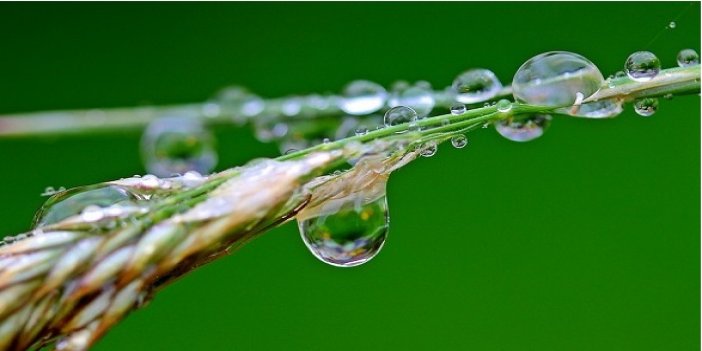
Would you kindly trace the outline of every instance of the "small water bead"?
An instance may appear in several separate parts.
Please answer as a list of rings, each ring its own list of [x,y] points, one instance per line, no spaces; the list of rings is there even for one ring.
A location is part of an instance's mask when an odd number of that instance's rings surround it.
[[[452,115],[459,115],[465,113],[467,109],[465,105],[463,104],[457,104],[452,106],[451,105],[450,111]]]
[[[551,116],[549,115],[536,114],[525,119],[517,120],[510,119],[498,121],[495,124],[495,128],[498,133],[507,139],[518,142],[525,142],[533,140],[542,136],[550,124]]]
[[[671,21],[668,25],[668,28],[673,29],[675,29],[677,25],[675,21]]]
[[[656,76],[660,72],[661,66],[660,60],[652,53],[647,51],[639,51],[630,55],[625,62],[625,70],[628,76],[633,80],[641,82],[649,81]]]
[[[412,108],[404,106],[398,106],[390,109],[385,113],[383,122],[386,127],[390,127],[405,123],[409,123],[417,121],[417,114]],[[407,131],[405,130],[401,131],[396,132],[398,133],[403,133]]]
[[[699,64],[700,62],[700,58],[698,54],[695,50],[691,49],[683,49],[678,53],[677,58],[677,62],[680,67],[686,67]]]
[[[512,103],[508,100],[504,99],[500,99],[496,104],[496,107],[499,112],[505,113],[510,111],[512,107]]]
[[[388,100],[389,107],[406,106],[414,109],[420,119],[428,116],[434,107],[436,102],[431,88],[423,87],[417,85],[393,92]]]
[[[355,134],[356,136],[360,136],[364,135],[368,133],[368,129],[365,127],[360,127],[355,130]]]
[[[387,97],[387,91],[379,84],[364,80],[358,80],[350,83],[346,86],[343,92],[343,97],[340,102],[339,108],[346,113],[353,115],[363,115],[372,113],[378,111],[385,105]]]
[[[604,78],[596,65],[586,58],[580,55],[570,52],[557,51],[540,54],[526,61],[518,70],[513,79],[512,87],[515,100],[537,105],[552,106],[564,106],[574,104],[578,97],[579,92],[584,99],[597,92],[604,83]]]
[[[456,135],[451,138],[451,142],[452,146],[458,149],[462,149],[463,148],[467,145],[468,141],[468,140],[466,136],[461,134],[462,135]]]
[[[147,171],[161,177],[166,177],[175,174],[182,174],[188,171],[196,171],[203,174],[210,173],[216,165],[217,159],[214,135],[206,129],[200,120],[189,117],[163,117],[155,120],[148,125],[141,139],[141,152]]]
[[[652,115],[657,111],[659,102],[657,98],[643,98],[637,99],[634,103],[634,109],[637,114],[641,116],[648,117]]]
[[[476,68],[464,72],[457,76],[453,82],[452,87],[455,96],[455,100],[459,102],[468,104],[480,102],[491,99],[497,95],[502,88],[502,84],[492,71],[486,69]]]
[[[595,101],[571,108],[559,109],[559,111],[576,117],[597,118],[610,118],[618,116],[623,110],[621,101],[613,99],[609,99],[605,100]]]
[[[99,209],[121,203],[130,203],[139,199],[139,197],[122,187],[114,185],[100,185],[98,186],[92,186],[73,188],[50,197],[37,212],[33,220],[32,228],[39,227],[59,222],[69,217],[80,214],[87,210],[94,209]]]
[[[437,145],[436,141],[429,141],[422,146],[422,151],[421,149],[420,155],[424,157],[431,157],[435,155],[438,149],[438,145]]]
[[[384,185],[380,194],[374,192],[370,194],[363,192],[355,194],[323,204],[320,210],[312,218],[298,218],[298,225],[303,241],[312,254],[321,261],[334,266],[343,267],[354,267],[369,261],[379,253],[385,242],[389,228],[389,215]]]

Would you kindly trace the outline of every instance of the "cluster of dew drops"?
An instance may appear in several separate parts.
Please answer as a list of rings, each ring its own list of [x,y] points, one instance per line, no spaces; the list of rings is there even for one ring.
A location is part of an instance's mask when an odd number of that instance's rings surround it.
[[[450,86],[442,90],[433,90],[430,84],[422,81],[412,84],[403,81],[393,84],[389,91],[379,84],[364,80],[353,81],[344,88],[341,95],[314,95],[267,101],[241,88],[227,89],[211,102],[204,104],[204,116],[215,116],[224,109],[235,112],[234,123],[252,122],[258,139],[262,141],[278,140],[282,152],[355,135],[363,135],[374,129],[405,125],[409,128],[397,131],[403,133],[417,128],[417,122],[427,117],[437,108],[447,106],[452,115],[462,115],[471,108],[494,105],[499,112],[508,113],[513,105],[509,100],[498,98],[505,94],[505,88],[493,72],[482,68],[474,68],[459,74]],[[557,51],[540,54],[526,61],[517,71],[512,81],[511,91],[515,101],[542,106],[577,106],[557,110],[561,114],[589,118],[610,118],[622,113],[622,102],[617,99],[580,103],[607,84],[611,87],[616,79],[627,76],[632,80],[643,82],[653,79],[661,70],[660,60],[651,52],[641,51],[631,54],[625,62],[623,70],[605,79],[597,66],[585,57],[571,52]],[[387,199],[383,190],[381,195],[369,197],[361,191],[335,203],[334,210],[315,217],[297,221],[303,241],[315,257],[333,266],[350,267],[365,263],[377,255],[385,243],[389,228]],[[214,169],[217,159],[214,137],[200,119],[183,116],[167,116],[153,121],[147,128],[141,140],[142,157],[149,172],[161,178],[181,174],[208,174]],[[47,201],[51,206],[60,208],[60,218],[88,209],[136,200],[111,184],[108,188],[91,189],[58,193],[62,201]],[[495,131],[511,141],[525,142],[540,138],[553,119],[547,114],[534,114],[517,119],[507,118],[494,122]],[[295,128],[295,117],[327,111],[343,113],[331,135],[308,135]],[[658,108],[658,99],[642,97],[634,102],[634,111],[641,116],[652,116]],[[699,55],[693,49],[683,49],[677,56],[678,65],[684,67],[699,64]],[[466,136],[461,134],[451,138],[451,146],[463,149],[468,143]],[[430,142],[422,147],[421,156],[430,157],[437,153],[437,144]],[[53,210],[44,208],[40,212],[51,214]]]

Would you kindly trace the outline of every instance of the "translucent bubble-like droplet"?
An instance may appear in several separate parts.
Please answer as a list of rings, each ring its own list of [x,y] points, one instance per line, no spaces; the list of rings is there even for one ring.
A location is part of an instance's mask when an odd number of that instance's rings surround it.
[[[175,174],[182,174],[188,171],[195,171],[205,174],[210,173],[216,165],[217,159],[214,136],[204,126],[200,120],[188,117],[165,117],[154,120],[146,129],[141,140],[141,154],[147,171],[161,177],[166,177]]]
[[[673,29],[675,29],[677,25],[675,21],[671,21],[668,25],[668,28]]]
[[[466,136],[461,134],[462,135],[456,135],[451,138],[451,142],[452,146],[459,149],[463,148],[467,145],[468,141],[467,137]]]
[[[386,127],[390,127],[405,123],[409,123],[417,121],[417,114],[412,108],[404,106],[398,106],[390,109],[385,113],[384,118],[384,124]],[[398,133],[402,133],[407,131],[405,130],[401,131],[396,132]]]
[[[698,54],[695,50],[691,49],[683,49],[678,53],[677,58],[677,62],[680,67],[685,67],[700,64],[700,58]]]
[[[453,82],[452,87],[456,101],[468,104],[480,102],[493,98],[501,91],[502,85],[493,72],[489,70],[477,68],[466,71],[457,76]]]
[[[515,120],[509,119],[495,122],[495,128],[500,135],[510,140],[518,142],[526,142],[541,137],[550,124],[551,119],[550,115],[537,114],[529,116],[525,119]]]
[[[595,101],[571,108],[559,109],[558,111],[572,116],[598,119],[596,118],[610,118],[618,116],[623,111],[622,102],[614,99]]]
[[[251,117],[255,116],[263,112],[265,105],[264,100],[258,96],[250,92],[245,88],[237,86],[233,86],[224,89],[218,94],[215,100],[219,109],[217,113],[221,112],[228,115],[231,115],[232,119],[238,124],[243,124]]]
[[[304,218],[298,218],[298,226],[304,243],[316,258],[331,265],[342,267],[353,267],[364,263],[375,257],[380,251],[383,246],[387,236],[389,227],[389,216],[384,183],[376,186],[381,186],[381,191],[362,191],[340,199],[334,199],[322,204],[320,209],[314,213],[314,217]]]
[[[423,118],[429,115],[435,105],[435,99],[432,91],[430,87],[415,85],[415,86],[393,92],[388,100],[389,107],[406,106],[415,110],[419,118]]]
[[[512,107],[512,103],[508,100],[504,99],[502,99],[497,102],[496,107],[499,112],[504,112],[502,113],[508,112],[510,111]]]
[[[83,213],[84,210],[97,209],[110,206],[121,203],[127,203],[138,200],[137,196],[126,189],[122,187],[114,185],[99,185],[73,188],[56,194],[48,199],[37,212],[34,217],[32,227],[34,228],[59,222],[69,217]]]
[[[346,86],[343,92],[343,97],[339,104],[339,108],[346,113],[353,115],[363,115],[372,113],[381,109],[385,104],[387,97],[387,91],[379,84],[364,80],[358,80],[350,83]]]
[[[653,78],[660,72],[661,66],[660,60],[652,53],[647,51],[639,51],[630,55],[625,62],[625,70],[628,76],[633,80],[641,82],[649,81]]]
[[[458,104],[451,106],[450,111],[452,115],[459,115],[465,113],[466,111],[467,110],[465,105],[463,104]]]
[[[647,117],[653,115],[657,111],[659,102],[657,98],[643,98],[635,100],[634,105],[634,109],[637,114],[641,116]]]
[[[586,98],[598,91],[604,82],[604,78],[598,68],[593,63],[583,56],[571,52],[557,51],[540,54],[526,61],[518,70],[513,79],[512,85],[514,98],[519,101],[537,105],[552,106],[567,106],[575,103],[580,93],[582,97]]]
[[[434,141],[430,141],[426,143],[426,144],[422,146],[422,151],[421,149],[420,155],[424,157],[431,157],[435,155],[438,149],[438,144]]]

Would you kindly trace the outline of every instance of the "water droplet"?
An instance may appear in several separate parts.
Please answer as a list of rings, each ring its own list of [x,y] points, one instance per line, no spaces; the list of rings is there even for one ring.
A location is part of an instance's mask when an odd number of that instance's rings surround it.
[[[673,29],[675,29],[677,25],[675,21],[671,21],[668,25],[668,28]]]
[[[535,139],[541,137],[550,124],[551,119],[550,115],[537,114],[529,116],[525,119],[516,120],[512,119],[503,120],[495,122],[495,128],[499,134],[508,139],[513,141],[520,142],[530,141]]]
[[[634,108],[635,112],[641,116],[647,117],[653,115],[657,111],[658,107],[658,98],[643,98],[635,100],[634,104]]]
[[[284,115],[290,117],[297,115],[301,112],[302,107],[303,103],[302,99],[298,97],[291,97],[284,100],[281,106],[281,110]]]
[[[647,51],[639,51],[630,55],[627,59],[625,65],[625,70],[628,76],[633,80],[641,82],[649,81],[653,78],[660,72],[661,66],[660,60],[652,53]]]
[[[496,107],[499,112],[505,113],[510,111],[512,107],[512,103],[508,100],[504,99],[502,99],[497,102]]]
[[[384,118],[384,124],[386,127],[390,127],[405,123],[409,123],[417,120],[417,114],[412,108],[404,106],[398,106],[390,109],[385,113]],[[398,133],[403,133],[407,131],[405,130],[401,131],[396,132]]]
[[[614,76],[616,78],[622,78],[627,76],[625,72],[623,71],[617,71]]]
[[[680,67],[685,67],[700,64],[700,58],[698,54],[695,50],[691,49],[683,49],[678,53],[677,58],[677,62]]]
[[[352,82],[346,86],[343,92],[343,98],[340,102],[339,108],[346,113],[353,115],[363,115],[375,112],[382,108],[385,104],[387,97],[387,92],[381,85],[365,80],[358,80]]]
[[[256,95],[249,92],[246,88],[235,86],[223,89],[217,96],[216,101],[219,105],[220,110],[219,112],[227,115],[231,115],[235,123],[242,124],[246,122],[248,118],[255,116],[263,112],[265,105],[265,101]]]
[[[55,195],[49,198],[36,213],[33,221],[32,228],[39,227],[59,222],[69,217],[81,214],[85,210],[91,208],[95,208],[99,209],[121,203],[128,203],[138,200],[137,196],[129,191],[125,188],[113,185],[99,185],[97,186],[90,186],[73,188]]]
[[[498,79],[492,71],[478,68],[466,71],[457,76],[453,82],[452,87],[453,91],[456,95],[455,99],[459,102],[468,104],[480,102],[493,98],[501,91],[502,85]]]
[[[214,137],[198,119],[187,117],[165,117],[154,120],[146,129],[141,140],[141,153],[147,171],[161,177],[166,177],[175,174],[182,174],[190,170],[205,174],[212,172],[217,160],[217,156],[214,145]]]
[[[298,226],[304,243],[316,258],[331,265],[341,267],[353,267],[364,263],[375,257],[380,251],[383,246],[387,236],[389,227],[389,216],[384,183],[376,186],[382,186],[381,191],[372,191],[364,190],[340,199],[331,200],[321,205],[312,217],[298,218]]]
[[[414,109],[420,119],[429,115],[435,105],[435,100],[432,89],[428,88],[422,87],[416,85],[402,90],[398,90],[393,92],[388,100],[389,107],[406,106]]]
[[[421,149],[420,155],[424,157],[431,157],[435,155],[438,149],[438,144],[434,141],[429,141],[422,146],[422,151]]]
[[[559,109],[558,111],[573,116],[591,118],[608,118],[615,117],[621,113],[623,109],[620,101],[612,99],[602,100],[588,103],[572,108]]]
[[[364,135],[368,133],[368,129],[365,127],[360,127],[356,129],[355,134],[357,136],[359,136]]]
[[[452,146],[458,149],[464,148],[467,145],[468,141],[467,137],[465,135],[461,134],[462,135],[456,135],[451,138],[451,142]]]
[[[450,110],[452,115],[459,115],[465,113],[466,111],[467,110],[465,105],[463,104],[458,104],[451,106]]]
[[[322,142],[323,144],[327,144],[331,142],[332,141],[328,138],[324,138]]]
[[[515,100],[537,105],[552,106],[566,106],[573,105],[578,97],[579,92],[584,99],[595,93],[604,83],[604,79],[600,71],[593,63],[583,56],[571,52],[557,51],[540,54],[526,61],[518,70],[514,77],[512,85]]]

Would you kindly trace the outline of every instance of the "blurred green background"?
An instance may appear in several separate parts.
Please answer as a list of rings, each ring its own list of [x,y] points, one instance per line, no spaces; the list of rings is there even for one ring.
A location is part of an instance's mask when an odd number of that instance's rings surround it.
[[[619,118],[603,121],[558,117],[544,137],[528,144],[513,143],[486,129],[471,134],[469,147],[460,151],[443,145],[435,157],[419,160],[393,175],[387,189],[392,221],[388,243],[379,256],[366,265],[346,270],[322,264],[305,249],[293,222],[270,232],[233,255],[200,269],[159,294],[149,307],[131,314],[96,346],[95,350],[386,350],[390,349],[559,350],[700,350],[700,97],[693,95],[661,101],[659,112],[651,118],[638,117],[629,105]],[[524,60],[547,50],[570,50],[581,54],[595,62],[606,76],[620,70],[626,57],[635,50],[653,50],[666,67],[674,66],[678,50],[688,47],[700,50],[700,3],[625,3],[128,3],[0,4],[0,113],[54,109],[163,104],[202,101],[222,87],[236,82],[266,97],[338,90],[348,81],[362,78],[388,85],[396,79],[427,80],[439,88],[449,84],[458,73],[470,67],[487,67],[507,83]],[[119,133],[43,139],[0,140],[1,234],[26,230],[45,186],[77,186],[144,172],[138,154],[139,133]],[[220,170],[259,156],[276,156],[276,146],[255,141],[249,129],[219,129]],[[674,19],[676,29],[665,28]]]

